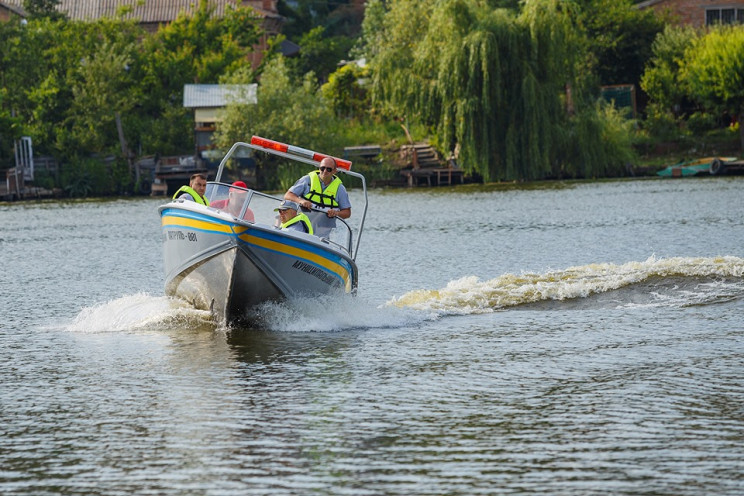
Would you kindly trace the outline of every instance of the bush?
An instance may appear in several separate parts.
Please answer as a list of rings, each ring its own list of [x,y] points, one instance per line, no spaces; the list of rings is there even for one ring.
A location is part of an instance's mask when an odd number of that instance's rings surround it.
[[[647,116],[644,122],[644,127],[651,136],[661,141],[669,141],[677,139],[680,135],[677,120],[671,112],[655,104],[650,104],[647,108]]]
[[[710,131],[718,127],[716,118],[709,113],[703,112],[695,112],[687,119],[686,124],[688,130],[694,134],[703,134],[708,131]]]
[[[91,196],[108,196],[128,192],[131,187],[131,178],[129,174],[127,165],[121,161],[117,161],[110,157],[105,158],[95,157],[88,157],[75,159],[63,166],[60,180],[61,186],[68,196],[74,198],[83,198]]]

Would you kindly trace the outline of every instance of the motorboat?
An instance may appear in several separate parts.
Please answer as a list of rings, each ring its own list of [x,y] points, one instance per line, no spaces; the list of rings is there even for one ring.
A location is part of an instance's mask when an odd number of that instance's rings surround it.
[[[313,234],[281,228],[276,211],[283,198],[233,184],[227,180],[233,161],[242,156],[267,154],[315,167],[328,155],[253,135],[250,142],[236,142],[220,162],[214,181],[208,181],[205,196],[209,202],[209,207],[193,201],[174,200],[159,207],[161,222],[165,271],[165,294],[187,301],[197,309],[210,310],[218,323],[251,322],[255,317],[255,310],[261,303],[331,294],[355,294],[358,282],[356,259],[368,206],[366,183],[364,176],[351,170],[352,162],[335,157],[338,172],[361,180],[364,202],[362,209],[355,205],[355,212],[362,212],[353,225],[339,217],[329,218],[322,207],[304,211],[313,225]]]
[[[724,173],[729,166],[734,164],[736,157],[707,157],[670,165],[657,172],[657,175],[664,177],[683,177],[703,175],[719,175]]]

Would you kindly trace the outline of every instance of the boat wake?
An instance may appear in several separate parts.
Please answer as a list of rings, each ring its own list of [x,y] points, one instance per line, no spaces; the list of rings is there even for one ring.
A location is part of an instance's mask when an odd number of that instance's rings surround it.
[[[448,315],[487,313],[509,308],[531,309],[538,308],[598,308],[663,307],[713,304],[744,298],[744,259],[736,257],[694,258],[681,257],[662,259],[652,257],[643,262],[630,262],[622,265],[608,264],[593,264],[542,273],[505,274],[492,280],[482,281],[473,276],[451,281],[446,287],[436,290],[414,290],[387,302],[387,306],[421,310],[441,316]]]
[[[295,332],[327,332],[356,329],[379,328],[393,328],[416,324],[429,317],[407,309],[381,309],[377,306],[346,294],[329,304],[328,296],[278,302],[267,302],[256,307],[250,316],[251,328],[274,331]],[[177,298],[140,293],[125,296],[100,304],[82,309],[65,330],[78,333],[135,332],[177,330],[181,329],[230,330],[247,330],[242,324],[226,329],[215,324],[209,311],[195,309],[186,302]]]
[[[206,311],[196,309],[179,299],[163,296],[154,296],[144,293],[139,293],[121,297],[95,306],[83,308],[70,324],[65,327],[67,331],[81,333],[131,332],[184,327],[193,328],[199,326],[212,326],[211,314]]]
[[[430,318],[429,316],[403,308],[383,308],[368,302],[361,298],[347,295],[331,300],[326,296],[279,302],[268,302],[256,307],[251,317],[258,327],[269,330],[291,332],[323,332],[366,329],[395,328],[417,324]]]
[[[540,273],[507,274],[483,282],[473,275],[452,281],[443,289],[411,291],[380,305],[347,295],[329,302],[329,296],[278,302],[268,302],[257,306],[249,317],[252,322],[251,328],[284,332],[326,332],[367,329],[397,328],[411,326],[450,315],[482,314],[507,309],[552,309],[674,307],[717,304],[744,298],[744,259],[736,257],[651,259],[642,262],[593,264]],[[65,330],[78,333],[141,332],[159,330],[202,329],[211,330],[221,329],[213,322],[210,312],[196,309],[186,302],[175,298],[138,293],[82,309]],[[245,330],[241,325],[233,330]]]

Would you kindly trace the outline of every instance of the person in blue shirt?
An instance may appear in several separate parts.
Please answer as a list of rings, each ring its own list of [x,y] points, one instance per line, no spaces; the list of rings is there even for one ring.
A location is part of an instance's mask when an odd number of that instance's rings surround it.
[[[330,218],[339,217],[345,220],[351,216],[351,205],[347,191],[341,181],[335,174],[338,166],[332,157],[324,157],[320,163],[317,171],[313,171],[302,177],[285,193],[284,198],[296,203],[305,208],[310,209],[314,206],[328,208],[326,215]]]

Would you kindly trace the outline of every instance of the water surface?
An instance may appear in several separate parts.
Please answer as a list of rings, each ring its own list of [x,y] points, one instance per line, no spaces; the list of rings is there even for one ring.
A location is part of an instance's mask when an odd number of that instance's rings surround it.
[[[537,189],[429,189],[371,192],[369,216],[359,252],[360,285],[358,298],[324,299],[263,306],[260,329],[215,327],[208,315],[164,296],[157,199],[0,204],[0,247],[3,257],[0,334],[0,493],[24,495],[94,494],[223,495],[267,494],[442,495],[506,494],[735,495],[744,493],[744,247],[744,178],[549,183]],[[362,198],[352,191],[355,207]]]

